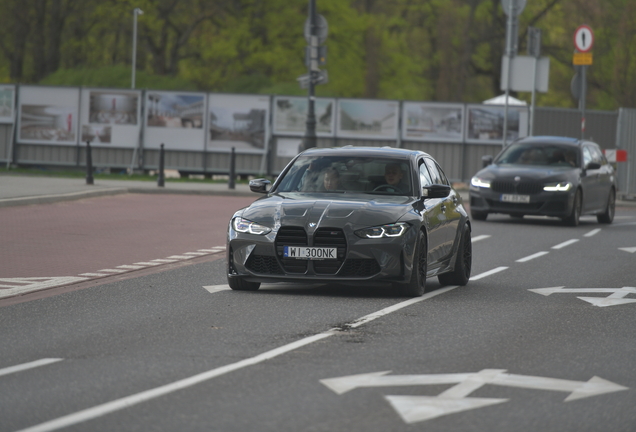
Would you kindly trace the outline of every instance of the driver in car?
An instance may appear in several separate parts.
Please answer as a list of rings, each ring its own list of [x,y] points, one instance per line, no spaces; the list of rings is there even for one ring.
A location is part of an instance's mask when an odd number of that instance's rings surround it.
[[[405,192],[409,190],[408,186],[403,183],[404,173],[399,163],[390,163],[385,166],[385,178],[386,184],[377,187],[376,190],[380,189],[393,192]]]

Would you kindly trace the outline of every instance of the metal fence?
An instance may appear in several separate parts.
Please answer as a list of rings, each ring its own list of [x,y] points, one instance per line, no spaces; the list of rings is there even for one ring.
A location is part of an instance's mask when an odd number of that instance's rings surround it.
[[[501,144],[479,144],[472,142],[433,142],[397,140],[358,139],[332,137],[317,139],[318,147],[361,146],[393,146],[425,151],[438,160],[450,179],[466,183],[482,166],[481,158],[485,155],[496,155],[502,148]],[[585,137],[598,143],[604,149],[618,148],[627,150],[629,161],[617,165],[620,192],[636,194],[636,168],[633,163],[636,146],[636,109],[621,109],[616,112],[587,110]],[[21,144],[16,142],[15,124],[0,124],[0,161],[25,166],[85,167],[86,154],[84,145]],[[165,150],[165,167],[185,173],[210,175],[229,173],[230,153]],[[108,168],[112,171],[125,170],[131,167],[144,170],[156,170],[159,165],[159,150],[151,149],[111,148],[92,148],[93,166]],[[236,154],[236,175],[277,175],[294,155],[279,151],[279,141],[291,138],[273,135],[268,138],[267,151],[263,154]],[[579,110],[538,107],[535,111],[535,126],[534,135],[581,136],[581,114]]]

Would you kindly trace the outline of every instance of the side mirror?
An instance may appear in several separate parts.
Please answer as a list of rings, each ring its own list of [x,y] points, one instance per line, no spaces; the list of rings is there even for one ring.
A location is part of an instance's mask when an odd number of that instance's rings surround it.
[[[269,191],[269,187],[271,184],[270,180],[265,179],[262,178],[258,179],[254,179],[249,182],[249,186],[251,191],[257,193],[266,193]]]
[[[435,184],[433,185],[426,186],[422,188],[422,195],[424,199],[433,198],[443,198],[448,197],[451,191],[451,187],[447,185]]]
[[[486,156],[482,156],[481,161],[482,159],[482,167],[485,167],[492,164],[493,160],[493,156],[489,155],[484,155]]]
[[[587,170],[593,170],[600,169],[601,167],[601,165],[597,162],[591,162],[587,164],[585,168]]]

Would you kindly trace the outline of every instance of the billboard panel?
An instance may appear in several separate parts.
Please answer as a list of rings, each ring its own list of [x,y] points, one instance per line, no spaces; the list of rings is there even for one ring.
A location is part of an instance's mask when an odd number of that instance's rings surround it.
[[[244,95],[210,94],[208,113],[209,120],[208,127],[208,151],[230,152],[233,147],[237,153],[264,153],[266,145],[266,140],[269,135],[269,118],[270,96],[258,95]]]
[[[63,144],[76,145],[78,138],[78,109],[80,92],[80,88],[45,87],[41,86],[19,86],[18,126],[18,143]]]
[[[503,105],[482,105],[467,105],[466,126],[466,142],[490,144],[497,143],[502,143],[503,139],[505,108]],[[523,137],[527,136],[528,124],[528,108],[525,106],[508,106],[507,142]]]
[[[451,104],[408,102],[404,102],[403,107],[402,139],[407,140],[445,142],[462,142],[463,138],[464,112],[464,104]]]
[[[273,110],[273,131],[274,135],[284,135],[301,136],[305,135],[308,109],[308,98],[304,97],[280,96],[274,97]],[[320,137],[334,137],[335,114],[335,106],[336,100],[327,98],[315,98],[314,108],[316,119],[316,135]]]
[[[157,149],[164,143],[166,150],[184,150],[203,151],[205,139],[204,122],[205,94],[197,93],[158,91],[147,91],[146,96],[144,148]]]
[[[81,133],[80,142],[85,143],[89,140],[94,147],[116,147],[135,148],[138,144],[141,125],[140,116],[141,102],[141,91],[131,90],[82,89],[80,118],[81,124]]]
[[[399,105],[398,101],[369,100],[349,99],[340,99],[338,102],[338,114],[337,129],[336,133],[338,137],[347,138],[384,139],[397,139],[398,129]]]
[[[0,123],[13,123],[14,121],[15,92],[15,86],[0,85]]]

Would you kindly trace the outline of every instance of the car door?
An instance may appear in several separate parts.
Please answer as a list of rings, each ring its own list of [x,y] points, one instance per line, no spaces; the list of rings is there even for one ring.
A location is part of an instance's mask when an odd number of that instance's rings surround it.
[[[423,214],[423,221],[428,229],[428,264],[429,268],[434,267],[444,256],[444,250],[446,241],[443,226],[445,215],[442,209],[442,198],[428,198],[423,200],[424,209]],[[419,162],[419,183],[421,188],[435,184],[429,172],[427,165],[422,158]]]
[[[600,184],[601,168],[597,169],[585,169],[592,162],[598,162],[598,161],[591,145],[586,144],[582,147],[583,163],[583,171],[581,177],[581,183],[583,194],[582,212],[585,213],[592,211],[599,208],[602,194]]]
[[[440,206],[441,212],[440,216],[444,242],[441,248],[442,255],[441,259],[447,258],[452,253],[452,249],[455,239],[461,217],[461,214],[457,211],[458,199],[455,191],[451,190],[449,196],[440,199]],[[436,162],[430,158],[425,158],[425,162],[434,184],[440,184],[450,186],[450,183],[442,170]]]

